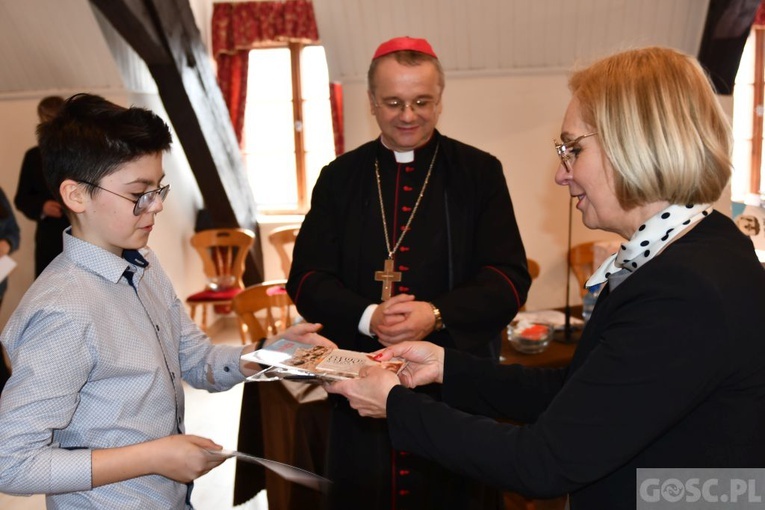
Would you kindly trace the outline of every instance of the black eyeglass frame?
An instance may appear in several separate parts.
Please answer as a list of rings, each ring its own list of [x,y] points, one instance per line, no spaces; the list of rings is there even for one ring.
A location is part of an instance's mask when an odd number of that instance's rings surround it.
[[[90,181],[79,180],[78,182],[94,187],[129,201],[134,204],[133,212],[134,216],[139,216],[145,213],[153,204],[155,200],[154,196],[158,196],[163,203],[170,190],[170,183],[153,190],[147,191],[139,195],[135,200],[118,193],[114,192],[99,185],[89,182]]]

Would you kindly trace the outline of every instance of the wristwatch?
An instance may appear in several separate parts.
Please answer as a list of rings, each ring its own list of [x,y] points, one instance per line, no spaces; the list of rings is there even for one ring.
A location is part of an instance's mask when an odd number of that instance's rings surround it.
[[[429,303],[432,309],[435,318],[434,331],[442,331],[445,327],[442,316],[440,311],[433,303]]]

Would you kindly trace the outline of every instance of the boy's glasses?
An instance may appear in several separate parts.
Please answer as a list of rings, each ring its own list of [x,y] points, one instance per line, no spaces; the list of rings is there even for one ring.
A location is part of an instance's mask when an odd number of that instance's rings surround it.
[[[568,142],[558,142],[554,140],[556,151],[568,174],[572,172],[572,168],[578,154],[582,150],[579,146],[580,141],[588,137],[596,135],[596,132],[586,134],[582,135]]]
[[[164,201],[170,190],[170,184],[168,184],[159,188],[142,193],[135,200],[102,187],[96,184],[86,181],[77,181],[102,190],[127,200],[134,203],[133,213],[135,216],[139,216],[145,213],[155,202],[158,197],[160,201]]]

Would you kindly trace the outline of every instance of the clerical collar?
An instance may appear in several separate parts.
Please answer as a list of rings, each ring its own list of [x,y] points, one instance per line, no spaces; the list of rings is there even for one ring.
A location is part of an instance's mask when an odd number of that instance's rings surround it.
[[[397,151],[392,149],[386,145],[384,140],[381,135],[380,141],[385,148],[392,151],[394,155],[396,163],[402,164],[409,163],[413,162],[415,158],[415,149],[407,151]],[[433,134],[430,139],[424,144],[417,148],[420,149],[425,147],[433,140],[434,136]]]

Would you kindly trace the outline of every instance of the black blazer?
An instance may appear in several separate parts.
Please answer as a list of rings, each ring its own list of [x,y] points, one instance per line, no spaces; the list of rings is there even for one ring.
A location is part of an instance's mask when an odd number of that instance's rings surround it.
[[[500,487],[537,497],[551,497],[570,493],[571,509],[634,509],[636,505],[636,467],[765,467],[765,275],[755,256],[751,241],[740,233],[731,220],[716,211],[612,291],[603,290],[568,369],[529,369],[519,365],[499,366],[447,349],[442,399],[453,408],[398,386],[388,397],[388,423],[393,446],[431,458],[450,468]],[[494,421],[501,416],[529,423],[521,427]]]

